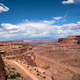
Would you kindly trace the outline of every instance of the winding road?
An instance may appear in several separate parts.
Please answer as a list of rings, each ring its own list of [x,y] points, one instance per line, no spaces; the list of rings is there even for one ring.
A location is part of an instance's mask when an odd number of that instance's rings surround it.
[[[35,76],[29,71],[25,68],[15,61],[7,60],[8,59],[3,59],[4,61],[8,61],[13,63],[20,67],[32,80],[40,80]]]

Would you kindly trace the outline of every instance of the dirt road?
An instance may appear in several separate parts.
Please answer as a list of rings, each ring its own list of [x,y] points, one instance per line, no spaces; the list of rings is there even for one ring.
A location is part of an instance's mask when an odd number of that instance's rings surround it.
[[[7,61],[8,61],[13,63],[20,67],[31,79],[36,80],[40,80],[36,77],[29,71],[18,63],[17,62],[5,59],[2,60]]]

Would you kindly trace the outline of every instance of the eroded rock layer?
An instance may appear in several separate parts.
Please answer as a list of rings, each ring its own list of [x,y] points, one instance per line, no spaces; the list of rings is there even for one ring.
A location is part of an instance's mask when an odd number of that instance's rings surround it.
[[[60,42],[62,44],[80,44],[80,36],[69,36],[65,38],[60,38],[58,42]]]
[[[35,53],[34,55],[35,51],[34,53],[33,48],[30,44],[30,46],[24,48],[16,49],[14,49],[1,52],[7,56],[6,58],[9,59],[14,59],[19,60],[26,64],[33,66],[36,66],[44,68],[49,68],[50,66],[49,65],[42,62],[38,59],[37,60]]]
[[[1,53],[0,56],[0,80],[6,80],[6,71],[4,69],[4,65],[3,61],[1,57]]]

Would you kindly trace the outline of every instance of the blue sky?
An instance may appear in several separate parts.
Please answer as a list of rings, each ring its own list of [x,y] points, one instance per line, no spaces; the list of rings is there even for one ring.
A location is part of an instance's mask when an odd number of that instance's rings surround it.
[[[0,0],[0,41],[18,40],[34,40],[51,39],[56,39],[66,37],[72,35],[80,35],[80,0]]]

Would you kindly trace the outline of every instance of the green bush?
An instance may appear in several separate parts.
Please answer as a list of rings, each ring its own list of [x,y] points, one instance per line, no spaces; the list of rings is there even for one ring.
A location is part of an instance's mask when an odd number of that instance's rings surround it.
[[[21,47],[19,46],[19,48],[23,48]]]
[[[29,68],[29,66],[26,67]]]
[[[36,70],[36,69],[37,68],[33,69]]]
[[[37,73],[38,76],[41,74]]]
[[[21,77],[21,74],[17,72],[16,76],[19,77]]]
[[[11,69],[16,70],[15,68],[11,68]]]
[[[14,75],[10,75],[11,80],[12,79],[15,79],[16,77],[15,73]]]
[[[46,76],[43,76],[44,79],[46,79]]]

